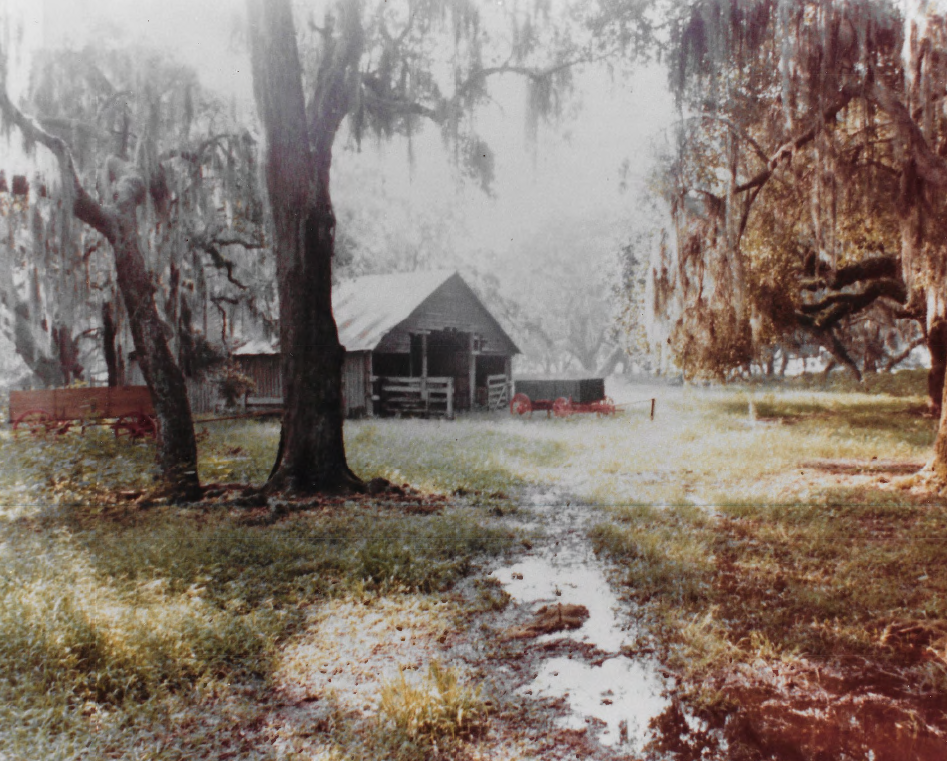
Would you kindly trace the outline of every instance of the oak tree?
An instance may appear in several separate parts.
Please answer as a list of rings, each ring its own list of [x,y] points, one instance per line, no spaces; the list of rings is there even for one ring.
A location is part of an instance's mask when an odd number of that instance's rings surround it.
[[[284,413],[279,451],[267,488],[303,491],[362,488],[362,483],[347,466],[342,431],[341,376],[343,353],[331,307],[332,268],[337,225],[330,192],[333,147],[346,119],[355,140],[370,131],[378,135],[413,134],[423,120],[438,124],[457,166],[489,187],[494,162],[492,151],[476,133],[469,115],[488,97],[487,81],[504,74],[523,77],[528,84],[529,112],[536,120],[557,111],[559,92],[568,85],[572,66],[588,57],[589,40],[576,39],[549,24],[550,6],[542,1],[524,10],[497,8],[488,14],[470,0],[416,0],[396,3],[341,0],[330,3],[323,18],[310,17],[306,26],[298,29],[290,0],[248,0],[249,37],[256,101],[265,136],[264,161],[277,266]]]

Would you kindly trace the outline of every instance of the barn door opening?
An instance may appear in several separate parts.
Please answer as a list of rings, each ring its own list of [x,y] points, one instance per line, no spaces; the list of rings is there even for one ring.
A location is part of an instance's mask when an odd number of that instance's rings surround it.
[[[449,329],[441,331],[433,331],[427,336],[428,368],[428,375],[434,377],[450,377],[454,379],[454,410],[470,410],[470,333]]]

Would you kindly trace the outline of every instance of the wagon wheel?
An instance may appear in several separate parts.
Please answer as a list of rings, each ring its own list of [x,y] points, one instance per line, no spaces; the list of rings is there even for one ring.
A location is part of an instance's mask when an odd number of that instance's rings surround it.
[[[154,415],[141,415],[138,419],[139,430],[141,436],[146,436],[156,440],[157,437],[158,429],[157,420]]]
[[[72,421],[59,421],[54,419],[44,410],[37,410],[24,411],[13,423],[13,429],[16,434],[21,430],[28,430],[32,436],[43,436],[49,433],[54,433],[60,435],[65,434],[72,426]]]
[[[510,407],[511,414],[525,415],[532,412],[532,404],[528,396],[522,393],[518,393],[511,398]]]
[[[569,417],[573,412],[573,408],[571,400],[564,397],[558,397],[553,403],[553,412],[556,417]]]
[[[152,416],[142,414],[138,415],[123,416],[118,419],[111,425],[117,439],[122,436],[129,436],[130,438],[137,439],[147,436],[152,438],[156,437],[157,431],[156,419]]]
[[[605,397],[597,403],[597,408],[596,410],[599,416],[616,414],[617,408],[613,400],[609,397]]]

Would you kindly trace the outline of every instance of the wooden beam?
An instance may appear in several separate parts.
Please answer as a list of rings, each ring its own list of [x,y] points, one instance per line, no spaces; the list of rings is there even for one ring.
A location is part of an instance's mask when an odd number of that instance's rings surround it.
[[[476,361],[477,353],[475,350],[475,334],[470,332],[469,337],[469,403],[469,408],[472,412],[475,406],[476,390]]]
[[[422,360],[421,377],[427,377],[428,373],[428,341],[427,343],[428,336],[427,332],[421,333],[422,351]]]
[[[366,415],[369,417],[374,417],[375,413],[373,401],[374,400],[373,367],[373,352],[368,351],[364,369],[365,371],[365,397]]]

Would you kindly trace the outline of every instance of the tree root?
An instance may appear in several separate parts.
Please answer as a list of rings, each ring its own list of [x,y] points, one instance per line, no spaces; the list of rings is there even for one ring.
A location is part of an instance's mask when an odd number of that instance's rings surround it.
[[[912,474],[894,479],[890,483],[896,488],[918,494],[932,495],[941,498],[947,498],[947,473],[938,472],[933,461],[926,464],[922,469]]]
[[[278,495],[303,497],[318,494],[336,496],[351,494],[365,494],[368,490],[368,485],[345,465],[341,468],[330,470],[319,477],[302,479],[290,473],[283,467],[277,468],[261,488],[261,493],[270,496]]]

